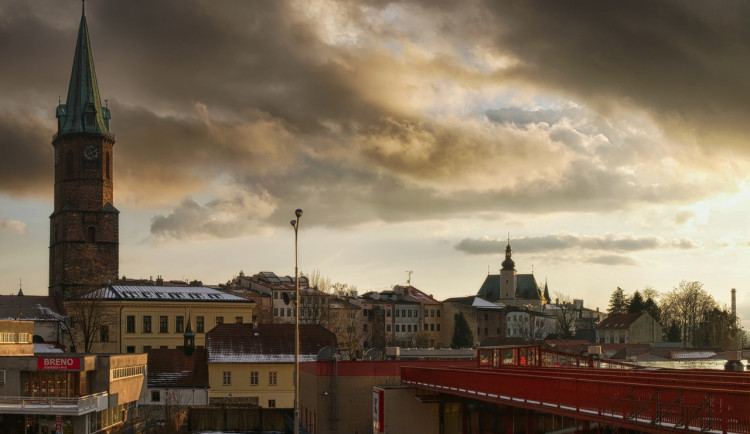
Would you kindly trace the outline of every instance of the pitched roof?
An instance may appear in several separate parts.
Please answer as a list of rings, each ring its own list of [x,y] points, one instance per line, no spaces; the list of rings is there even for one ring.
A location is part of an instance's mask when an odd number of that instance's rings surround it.
[[[598,329],[628,329],[630,325],[643,315],[643,313],[623,313],[619,314],[612,314],[607,317],[599,323],[596,327]]]
[[[295,347],[295,324],[262,324],[255,328],[250,324],[219,324],[206,334],[206,343],[209,363],[290,363],[294,361]],[[315,361],[318,353],[323,347],[336,346],[336,338],[334,334],[320,325],[300,324],[300,361]]]
[[[0,296],[0,319],[9,319],[43,321],[63,321],[65,317],[61,314],[62,310],[59,306],[55,297],[49,296],[10,295],[8,296]]]
[[[542,297],[541,291],[537,284],[534,274],[516,274],[516,289],[515,298],[527,300],[540,300]],[[500,300],[501,278],[500,274],[488,275],[479,290],[477,295],[485,298],[489,300]]]
[[[120,285],[111,285],[88,294],[86,297],[96,296],[110,300],[129,300],[163,302],[168,301],[191,302],[227,302],[254,303],[254,301],[249,299],[212,288],[204,286],[187,286],[183,287],[175,286],[148,286]]]
[[[93,134],[111,137],[109,131],[109,123],[110,113],[108,107],[102,107],[96,76],[91,46],[85,14],[82,14],[67,97],[65,104],[61,104],[57,107],[58,127],[57,137],[66,134]]]
[[[207,350],[202,348],[196,348],[191,356],[187,356],[182,349],[153,349],[148,352],[148,367],[147,382],[150,387],[209,387],[208,375]]]
[[[464,297],[456,297],[450,298],[443,300],[443,303],[451,303],[467,305],[471,306],[474,302],[474,299],[478,296],[466,296]]]
[[[402,286],[396,285],[394,288],[394,292],[401,292],[404,296],[404,301],[412,301],[417,302],[423,304],[440,304],[440,302],[435,299],[431,296],[416,288],[410,285],[406,286]]]

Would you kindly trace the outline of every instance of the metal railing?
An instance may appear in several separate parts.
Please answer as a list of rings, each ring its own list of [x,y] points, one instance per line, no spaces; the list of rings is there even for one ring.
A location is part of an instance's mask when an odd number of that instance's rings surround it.
[[[468,369],[444,367],[438,368],[403,367],[401,373],[402,383],[419,388],[473,399],[568,416],[613,426],[648,432],[679,431],[705,431],[750,433],[750,388],[745,377],[728,373],[725,379],[720,373],[687,373],[670,370],[653,371],[633,370],[542,368],[531,366],[521,367],[489,369],[485,367]],[[739,383],[730,387],[731,382]]]
[[[80,415],[103,409],[102,405],[106,408],[107,404],[108,392],[101,392],[95,394],[78,397],[39,397],[17,396],[0,396],[0,412],[7,412],[7,410],[23,414],[44,414],[67,415]]]

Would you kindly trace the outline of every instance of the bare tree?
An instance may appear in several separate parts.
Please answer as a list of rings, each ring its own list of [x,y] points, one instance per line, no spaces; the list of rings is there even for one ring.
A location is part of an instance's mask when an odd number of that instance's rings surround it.
[[[87,353],[91,352],[95,343],[109,341],[109,331],[117,324],[116,317],[108,307],[104,295],[106,288],[98,285],[87,285],[80,288],[77,294],[73,295],[70,300],[64,303],[69,320],[68,329],[71,339],[72,350]]]
[[[556,318],[561,337],[565,339],[570,339],[572,336],[572,331],[576,316],[576,310],[572,299],[570,295],[557,291],[555,293],[556,303],[552,309]]]
[[[649,298],[656,302],[658,299],[660,295],[658,291],[652,287],[651,286],[647,286],[641,290],[640,291],[641,294],[644,300],[648,300]]]
[[[520,328],[520,337],[525,341],[529,343],[533,343],[542,341],[549,335],[555,332],[557,323],[556,319],[549,316],[537,314],[528,314],[528,323],[524,323]]]
[[[338,299],[331,302],[329,329],[336,335],[339,351],[343,354],[347,354],[350,360],[353,360],[363,349],[360,330],[360,311],[358,307],[350,305],[345,299]]]
[[[698,343],[697,336],[698,328],[701,321],[709,312],[717,306],[714,300],[703,288],[703,283],[696,281],[682,281],[678,286],[668,293],[661,297],[661,307],[662,317],[665,324],[675,323],[679,325],[682,337],[683,346],[687,346],[688,342],[694,345]]]

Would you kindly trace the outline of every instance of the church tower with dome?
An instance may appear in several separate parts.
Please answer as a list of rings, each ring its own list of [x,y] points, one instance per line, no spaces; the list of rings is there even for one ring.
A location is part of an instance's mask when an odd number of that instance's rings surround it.
[[[83,8],[78,34],[69,86],[66,101],[58,105],[56,112],[57,121],[57,131],[52,140],[54,151],[54,208],[50,218],[49,279],[49,294],[67,299],[83,290],[115,281],[118,276],[119,250],[119,212],[113,205],[113,147],[116,139],[110,129],[110,112],[107,106],[101,103],[85,13]]]
[[[536,281],[534,274],[518,274],[515,266],[515,262],[512,258],[512,250],[509,238],[505,251],[505,258],[501,264],[500,274],[488,274],[477,295],[487,300],[505,305],[518,307],[529,306],[538,308],[549,302],[544,293],[548,294],[548,289],[546,283],[543,290]]]

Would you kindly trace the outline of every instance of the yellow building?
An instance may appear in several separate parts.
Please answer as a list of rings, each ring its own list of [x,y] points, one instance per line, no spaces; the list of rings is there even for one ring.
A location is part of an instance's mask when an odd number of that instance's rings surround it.
[[[195,347],[204,349],[206,333],[218,324],[229,323],[247,324],[251,322],[255,303],[248,299],[204,286],[124,286],[115,285],[101,288],[81,299],[64,302],[70,321],[70,328],[76,349],[100,353],[133,353],[147,352],[151,349],[167,349],[183,348],[184,334],[188,327],[195,333]]]
[[[250,324],[223,324],[210,331],[206,337],[208,356],[209,382],[209,400],[210,404],[241,403],[257,404],[263,407],[294,408],[294,362],[295,328],[294,324],[264,324],[254,327]],[[336,335],[319,325],[304,325],[300,326],[300,362],[315,361],[320,350],[325,347],[336,347]]]

